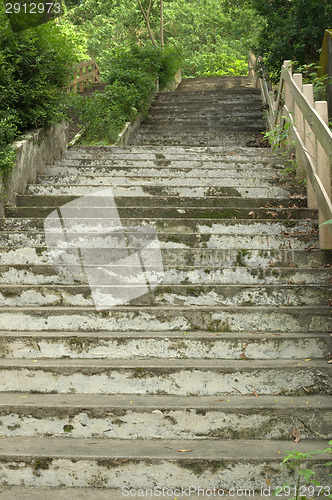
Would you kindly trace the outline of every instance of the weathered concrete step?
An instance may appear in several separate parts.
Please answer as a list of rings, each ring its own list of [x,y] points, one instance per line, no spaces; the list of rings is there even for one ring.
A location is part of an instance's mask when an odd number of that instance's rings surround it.
[[[282,157],[272,152],[271,148],[263,148],[241,147],[237,146],[234,148],[206,146],[174,146],[170,145],[166,146],[160,145],[129,145],[125,147],[107,146],[71,146],[64,155],[63,153],[62,159],[92,160],[101,161],[99,160],[119,161],[130,160],[134,161],[151,160],[163,160],[182,161],[186,160],[215,161],[259,161],[264,162],[271,161],[282,162]]]
[[[110,394],[133,395],[141,394],[150,395],[213,395],[242,394],[249,395],[257,391],[261,395],[303,395],[307,394],[328,395],[332,393],[331,370],[326,360],[251,360],[227,360],[173,359],[169,360],[151,359],[129,360],[83,359],[40,360],[0,359],[0,378],[2,391],[52,393]]]
[[[317,221],[317,211],[305,208],[264,208],[250,208],[230,209],[226,210],[216,208],[184,207],[149,207],[137,206],[135,207],[118,207],[118,212],[121,219],[135,219],[140,218],[141,220],[166,219],[190,219],[195,220],[199,219],[204,220],[212,219],[216,222],[221,222],[228,219],[235,220],[274,220],[280,222],[286,220]],[[5,218],[0,218],[0,226],[1,230],[9,229],[18,230],[27,230],[33,228],[44,228],[44,217],[27,218],[9,217]],[[25,208],[30,211],[30,206]]]
[[[87,332],[27,332],[23,331],[18,333],[5,331],[0,336],[0,347],[1,355],[7,359],[30,359],[34,360],[43,358],[54,359],[125,359],[137,360],[146,358],[181,359],[268,360],[277,359],[284,360],[305,359],[307,363],[313,359],[328,359],[331,352],[331,341],[330,334],[300,332],[295,334],[246,332],[234,333],[230,332],[216,333],[211,333],[199,331],[177,332],[109,332],[105,333]]]
[[[271,249],[296,249],[304,250],[313,247],[318,248],[318,241],[316,231],[312,233],[304,233],[294,232],[294,234],[286,232],[278,234],[270,234],[268,230],[263,233],[250,235],[245,233],[240,235],[232,234],[189,233],[177,233],[171,232],[165,233],[158,233],[158,237],[160,248],[213,248],[220,249],[224,248],[241,249],[247,248],[264,250]],[[124,242],[122,232],[111,232],[105,236],[101,233],[94,237],[89,236],[82,239],[80,233],[67,233],[67,237],[71,237],[71,244],[78,244],[82,248],[93,250],[97,248],[101,251],[103,249],[116,249],[123,252],[132,248],[123,246]],[[30,248],[46,248],[45,234],[41,232],[28,231],[24,232],[7,232],[0,233],[0,245],[10,247],[20,246]],[[140,244],[151,242],[150,235],[141,233],[140,236]],[[68,250],[69,247],[57,245],[55,248],[59,250]],[[134,230],[132,234],[137,234]],[[129,231],[126,232],[128,237]]]
[[[260,285],[248,286],[229,284],[223,286],[209,285],[173,285],[169,286],[160,285],[152,291],[138,298],[131,300],[130,304],[134,306],[205,306],[283,306],[328,305],[332,294],[332,286],[324,286],[310,285],[306,283],[302,285]],[[34,284],[23,284],[24,280],[20,285],[6,285],[2,284],[0,294],[0,306],[8,307],[33,306],[31,307],[60,306],[66,307],[75,306],[94,306],[94,302],[89,285],[70,284]],[[113,294],[119,290],[119,286],[113,287],[110,280],[110,286],[100,285],[104,292],[109,288],[109,293]],[[73,281],[68,279],[67,283]]]
[[[291,442],[263,440],[258,443],[254,440],[244,440],[240,442],[233,442],[229,440],[121,440],[58,438],[42,438],[8,437],[0,441],[0,448],[3,480],[5,485],[20,485],[40,487],[64,486],[75,487],[117,488],[128,493],[131,488],[151,488],[151,485],[164,485],[168,488],[193,488],[210,489],[214,487],[236,492],[241,488],[266,489],[266,480],[271,481],[271,491],[286,482],[293,484],[292,475],[284,468],[280,468],[281,459],[286,455]],[[317,473],[315,478],[324,484],[329,484],[329,468],[323,466],[327,456],[317,455],[313,461],[308,459],[307,464]],[[297,443],[296,448],[299,452],[306,453],[326,448],[326,441],[312,440]]]
[[[201,234],[225,234],[242,236],[243,235],[278,235],[287,233],[289,237],[307,234],[317,234],[318,226],[316,220],[285,220],[267,219],[263,220],[247,219],[223,219],[219,220],[205,218],[160,218],[156,217],[148,218],[115,218],[107,217],[106,209],[104,218],[95,217],[78,219],[76,209],[66,209],[66,222],[67,232],[72,235],[89,236],[107,235],[111,231],[122,227],[129,228],[153,226],[157,232],[164,233],[186,233],[190,232]],[[0,241],[17,232],[29,234],[37,233],[44,229],[43,219],[17,219],[0,219]],[[50,221],[47,227],[57,233],[62,231],[56,221]]]
[[[195,135],[193,132],[181,135],[179,131],[173,134],[164,134],[166,135],[151,132],[146,134],[138,132],[136,136],[132,139],[133,144],[140,145],[146,145],[150,144],[155,145],[185,145],[189,146],[193,145],[208,146],[217,146],[230,148],[240,146],[245,146],[251,143],[255,143],[257,139],[257,135],[265,131],[262,129],[258,129],[251,132],[239,132],[227,133],[225,130],[222,134],[217,134],[213,135],[209,134],[204,134],[204,130],[198,131]]]
[[[168,177],[173,178],[185,176],[189,178],[204,176],[211,178],[225,177],[240,178],[250,178],[254,175],[262,179],[274,179],[281,176],[282,166],[259,163],[247,162],[246,163],[218,162],[184,161],[180,163],[173,162],[170,160],[160,160],[153,162],[149,160],[144,160],[140,162],[125,160],[123,162],[79,160],[64,160],[52,166],[48,166],[45,171],[45,175],[37,176],[40,182],[46,181],[49,176],[74,176],[113,177],[121,176],[140,177]]]
[[[271,307],[258,306],[246,307],[206,306],[192,307],[170,306],[162,308],[147,306],[139,308],[127,306],[107,307],[106,311],[97,311],[92,307],[60,307],[28,308],[22,307],[15,309],[3,307],[0,311],[0,330],[15,331],[60,331],[64,329],[70,331],[171,331],[188,330],[197,331],[206,330],[212,332],[236,332],[251,331],[279,333],[279,332],[296,333],[303,331],[312,332],[320,331],[324,333],[332,331],[332,321],[330,308],[326,306],[304,307]]]
[[[21,500],[45,500],[46,497],[49,500],[92,500],[98,497],[98,500],[117,500],[124,497],[123,493],[128,496],[130,495],[130,490],[98,488],[63,488],[59,487],[45,488],[38,488],[19,486],[0,486],[0,500],[7,500],[10,498],[18,498]],[[237,489],[231,490],[231,497],[225,491],[209,488],[200,490],[198,497],[196,493],[199,487],[193,487],[190,493],[189,488],[181,490],[183,488],[173,491],[169,490],[169,493],[177,494],[177,497],[172,496],[178,500],[186,498],[197,499],[201,499],[203,494],[209,496],[214,494],[217,495],[219,490],[223,498],[228,500],[233,499],[237,491],[240,496],[246,495],[250,496],[254,496],[256,500],[266,500],[267,496],[273,498],[273,491],[271,487],[267,487],[257,492],[246,490]],[[156,488],[154,492],[151,488],[146,491],[142,489],[133,490],[131,494],[143,495],[147,494],[151,498],[160,498],[162,494],[162,488]],[[326,496],[316,496],[317,499],[326,500]],[[280,494],[279,497],[290,499],[289,496]],[[164,493],[167,494],[167,486],[165,486]],[[264,496],[259,495],[263,492]]]
[[[254,89],[256,92],[258,90],[253,88],[252,80],[247,76],[222,76],[220,77],[206,77],[186,78],[182,78],[180,85],[177,90],[182,92],[188,89],[193,88],[198,88],[198,90],[211,89],[215,88],[219,90],[226,89],[230,89],[234,90],[242,87]]]
[[[124,497],[123,493],[130,495],[130,490],[93,488],[82,488],[78,487],[70,488],[62,487],[39,488],[20,486],[0,486],[0,500],[7,500],[10,498],[18,498],[21,500],[54,500],[92,500],[96,498],[99,500],[118,500]],[[185,489],[183,491],[184,496],[182,496],[182,488],[173,493],[177,495],[176,499],[181,500],[185,498],[196,499],[202,498],[202,494],[210,495],[214,494],[213,488],[201,490],[199,496],[192,489],[192,493]],[[162,487],[154,491],[149,489],[147,492],[150,498],[160,498],[162,494]],[[256,500],[266,500],[269,491],[271,494],[271,499],[273,491],[267,487],[264,496],[260,496],[259,491],[258,493],[252,492]],[[233,496],[229,496],[224,492],[223,498],[228,500],[234,497],[235,490],[231,492]],[[132,495],[137,494],[146,494],[144,489],[137,490],[132,492]],[[239,491],[239,495],[244,495],[244,491]],[[326,497],[315,497],[317,498],[326,500]],[[165,495],[167,491],[167,487],[164,488]],[[281,494],[280,497],[289,498]],[[220,489],[220,496],[223,493]],[[219,494],[216,489],[215,494]],[[249,491],[246,493],[249,495]]]
[[[175,127],[182,125],[185,127],[189,125],[200,129],[203,125],[213,127],[225,127],[228,123],[233,131],[238,124],[242,128],[244,120],[250,129],[255,123],[263,124],[262,111],[260,107],[244,109],[237,105],[236,117],[232,113],[234,106],[226,106],[213,103],[208,107],[200,108],[194,108],[185,104],[179,105],[169,106],[167,110],[164,107],[154,106],[148,116],[142,123],[142,127],[149,125],[162,126],[167,127],[173,120]],[[214,109],[217,105],[218,110]]]
[[[180,145],[189,145],[198,144],[202,146],[209,145],[236,147],[237,144],[244,146],[249,145],[256,144],[258,137],[260,140],[265,130],[265,125],[257,126],[256,124],[247,131],[237,128],[233,130],[225,125],[224,129],[214,127],[214,134],[205,134],[203,126],[201,130],[197,129],[193,130],[189,125],[187,131],[180,126],[176,129],[170,125],[169,128],[142,126],[139,132],[132,139],[133,144],[158,144],[158,139],[160,144],[167,145],[171,144]],[[210,128],[207,124],[204,129]]]
[[[228,92],[217,92],[213,91],[202,93],[195,91],[183,93],[181,92],[176,93],[160,94],[157,96],[150,109],[150,113],[153,113],[155,108],[164,107],[166,112],[171,109],[179,109],[179,116],[182,112],[183,108],[191,109],[203,112],[206,110],[218,111],[220,109],[231,108],[233,104],[236,108],[234,115],[235,119],[237,112],[256,110],[262,112],[262,103],[260,95],[253,92],[240,91],[232,93]]]
[[[58,175],[39,176],[34,189],[40,185],[44,186],[51,185],[60,187],[69,185],[74,186],[82,186],[124,185],[136,186],[157,185],[167,186],[175,184],[177,186],[220,186],[228,188],[251,187],[264,187],[269,188],[271,184],[278,184],[279,179],[274,175],[269,178],[265,178],[257,174],[257,177],[250,177],[250,171],[243,175],[238,175],[232,176],[232,172],[227,171],[225,175],[209,175],[205,176],[204,171],[197,172],[192,176],[184,174],[167,175],[163,171],[162,175],[136,175],[131,172],[124,172],[122,175],[115,172],[111,175],[107,173],[95,177],[93,173],[89,174],[83,173],[69,174],[64,172]]]
[[[101,169],[105,169],[108,173],[121,168],[127,169],[146,171],[152,168],[155,172],[182,171],[187,172],[196,169],[200,172],[204,169],[211,173],[222,170],[232,170],[235,172],[245,172],[250,169],[257,169],[263,176],[265,171],[269,173],[275,170],[285,168],[283,164],[279,158],[258,156],[257,158],[250,156],[244,158],[234,159],[234,157],[219,156],[215,155],[205,159],[201,158],[202,154],[196,153],[191,155],[181,156],[174,158],[154,158],[143,158],[139,155],[134,158],[123,158],[110,154],[101,158],[90,155],[91,154],[79,155],[74,154],[70,155],[67,153],[61,160],[57,160],[53,165],[46,166],[46,174],[54,172],[60,173],[69,167],[80,167],[80,173],[83,167],[90,168],[95,167],[96,174]],[[141,156],[147,156],[145,153]]]
[[[27,194],[39,196],[50,196],[73,195],[77,197],[86,195],[97,194],[100,189],[112,189],[114,197],[129,196],[168,196],[191,197],[204,197],[208,196],[231,197],[261,198],[265,197],[282,199],[290,195],[290,191],[284,188],[267,184],[255,187],[245,186],[239,187],[216,186],[213,179],[209,187],[208,182],[203,185],[182,185],[178,185],[171,180],[167,180],[165,185],[158,184],[155,177],[153,183],[145,185],[141,181],[136,185],[126,182],[122,184],[113,185],[112,183],[109,185],[103,184],[102,186],[76,185],[39,185],[41,184],[29,185],[27,190]]]
[[[187,92],[177,91],[173,93],[162,93],[158,94],[149,111],[153,112],[154,108],[159,106],[166,105],[168,109],[172,105],[181,109],[181,105],[191,105],[193,109],[202,110],[206,108],[210,109],[213,104],[217,108],[233,104],[237,106],[237,110],[241,105],[245,109],[260,109],[262,112],[262,103],[260,95],[254,90],[239,90],[234,92],[224,91],[215,91],[197,92],[196,90],[188,91]]]
[[[330,398],[325,396],[297,396],[293,397],[273,396],[234,396],[217,400],[212,396],[199,397],[189,396],[183,404],[183,396],[133,396],[132,401],[128,402],[128,396],[88,395],[71,394],[66,395],[52,394],[47,395],[15,393],[0,393],[0,435],[5,436],[48,437],[87,438],[94,437],[110,439],[206,439],[210,438],[227,439],[256,439],[258,447],[261,440],[290,440],[292,427],[296,427],[300,432],[301,440],[314,439],[328,440],[331,436],[332,410]]]
[[[207,154],[239,155],[248,154],[252,156],[261,155],[272,157],[283,157],[280,154],[272,152],[271,148],[261,147],[255,149],[255,153],[252,148],[239,146],[235,148],[193,146],[176,146],[132,145],[130,144],[125,146],[105,145],[79,145],[69,146],[64,155],[77,154],[94,154],[96,158],[100,155],[112,153],[121,154],[135,153],[138,154],[146,153],[151,154],[175,154],[176,156],[189,153],[190,154],[198,153],[202,154],[209,153]]]
[[[175,108],[172,113],[170,109],[168,116],[164,117],[161,110],[152,111],[148,118],[144,120],[139,131],[151,130],[157,128],[159,133],[161,128],[163,130],[172,130],[172,124],[175,131],[205,130],[205,127],[210,127],[215,131],[221,131],[249,132],[258,129],[259,131],[264,127],[265,123],[259,110],[249,113],[241,113],[241,115],[235,118],[226,112],[225,115],[217,116],[208,110],[203,110],[206,112],[201,116],[195,112],[189,112],[183,113],[181,109],[180,117],[178,114],[180,110]],[[246,126],[242,126],[245,120]]]
[[[278,279],[292,283],[306,283],[327,284],[331,277],[332,257],[331,251],[315,250],[297,250],[291,249],[269,250],[200,248],[185,249],[179,248],[165,248],[161,250],[165,271],[170,271],[175,268],[182,273],[184,279],[189,280],[189,275],[198,283],[203,276],[205,281],[217,273],[221,277],[221,270],[225,269],[225,273],[231,273],[233,282],[241,282],[241,277],[249,277],[248,283],[254,283],[251,279],[256,278],[258,283],[264,283],[268,277],[271,283],[279,283]],[[0,247],[1,283],[18,283],[26,277],[28,283],[36,283],[36,279],[33,275],[37,273],[41,283],[46,282],[42,275],[56,275],[56,282],[63,283],[61,276],[50,267],[50,257],[46,248]],[[186,279],[185,272],[190,273]]]
[[[164,273],[162,277],[162,286],[212,286],[236,284],[243,286],[254,285],[293,286],[297,289],[305,285],[328,286],[331,282],[331,269],[286,268],[262,267],[251,267],[239,264],[240,259],[244,259],[243,254],[239,251],[238,256],[239,261],[237,266],[228,267],[218,260],[218,255],[216,256],[217,266],[210,262],[203,265],[185,266],[179,257],[179,263],[164,263]],[[0,282],[4,285],[35,285],[74,285],[87,284],[87,278],[80,267],[70,266],[70,272],[59,271],[47,264],[49,257],[48,252],[35,257],[41,263],[33,266],[16,264],[18,260],[27,260],[25,249],[21,249],[10,255],[16,257],[15,265],[0,266]],[[123,267],[110,264],[103,267],[107,271],[119,272]],[[5,258],[8,254],[0,255]],[[138,269],[133,268],[133,273]],[[93,266],[85,266],[86,269]],[[226,254],[226,259],[230,258]],[[43,260],[47,263],[42,264]]]
[[[293,208],[305,207],[306,199],[303,195],[283,198],[271,198],[265,197],[257,198],[225,197],[215,195],[201,196],[194,196],[156,195],[150,196],[146,195],[140,196],[117,196],[115,200],[117,207],[148,207],[163,208],[167,207],[184,208],[198,207],[199,208],[218,208],[219,210],[232,209],[236,215],[236,210],[243,208],[260,208],[269,210],[279,208]],[[29,214],[43,206],[43,210],[48,210],[48,207],[59,207],[64,204],[77,199],[79,195],[17,195],[16,199],[17,207],[7,207],[6,212],[6,216],[11,216],[11,214],[18,214],[23,217],[36,217]],[[100,207],[100,197],[96,196],[95,208]],[[80,206],[84,209],[85,203],[81,199]],[[226,218],[232,218],[232,215]]]
[[[181,109],[169,110],[169,118],[165,120],[159,111],[156,113],[152,112],[150,116],[142,122],[138,133],[144,133],[148,130],[153,130],[157,133],[165,134],[165,131],[179,131],[182,133],[191,131],[196,134],[201,131],[205,132],[207,127],[210,127],[214,133],[233,132],[242,132],[249,133],[253,130],[261,131],[265,126],[265,122],[262,118],[261,112],[257,110],[253,113],[244,113],[240,116],[235,118],[226,112],[225,117],[219,117],[205,109],[204,117],[200,117],[195,112],[183,114]]]

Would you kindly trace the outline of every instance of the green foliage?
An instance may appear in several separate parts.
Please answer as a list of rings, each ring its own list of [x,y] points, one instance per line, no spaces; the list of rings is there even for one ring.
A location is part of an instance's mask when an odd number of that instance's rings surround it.
[[[72,75],[72,68],[77,60],[72,42],[61,32],[54,21],[29,30],[13,33],[3,11],[0,6],[0,62],[0,170],[8,170],[12,164],[14,155],[10,147],[15,138],[29,129],[43,126],[61,120],[64,115],[64,100],[65,90]]]
[[[332,225],[332,219],[330,219],[324,222],[325,223],[320,224],[320,226],[325,225]]]
[[[314,96],[315,101],[320,100],[326,100],[327,96],[326,94],[327,90],[327,84],[331,82],[332,78],[330,78],[326,75],[318,76],[319,69],[321,68],[318,64],[314,63],[306,64],[300,66],[298,62],[294,60],[293,67],[293,71],[296,72],[302,73],[303,77],[303,84],[313,84]]]
[[[331,489],[329,486],[324,486],[318,481],[314,479],[315,473],[313,470],[307,467],[307,461],[318,455],[327,454],[330,456],[332,453],[332,440],[328,442],[329,446],[322,450],[318,450],[311,452],[303,453],[296,450],[292,451],[288,451],[286,456],[280,466],[288,468],[295,473],[295,485],[283,484],[282,488],[278,488],[274,491],[274,495],[279,495],[283,492],[291,500],[303,500],[316,498],[323,496],[326,498],[332,498]],[[331,466],[332,462],[328,461],[323,466]],[[295,496],[290,496],[293,492]]]
[[[247,55],[249,50],[254,43],[259,31],[261,20],[256,11],[246,3],[241,5],[234,2],[208,0],[196,1],[178,0],[174,2],[168,2],[165,8],[165,29],[167,42],[178,48],[183,53],[183,63],[182,68],[184,76],[218,76],[240,74],[247,74]]]
[[[292,126],[291,122],[284,116],[281,116],[282,125],[277,125],[271,130],[264,133],[263,134],[264,139],[268,139],[269,143],[272,148],[274,152],[283,145],[289,150],[293,145],[292,141],[289,140],[289,136]]]
[[[184,76],[211,76],[241,74],[247,74],[246,60],[249,48],[255,43],[262,20],[253,7],[246,3],[232,2],[225,0],[166,0],[164,4],[164,36],[166,46],[182,54],[182,71]],[[122,50],[126,46],[135,44],[141,47],[152,45],[137,0],[115,0],[111,2],[102,2],[98,0],[83,0],[80,4],[69,12],[65,19],[74,25],[76,30],[86,38],[88,51],[97,61],[102,71],[107,67],[114,50]],[[159,33],[160,13],[158,0],[153,0],[149,20],[158,45],[160,45]],[[142,0],[145,10],[149,1]]]
[[[300,65],[318,62],[318,51],[321,47],[325,29],[329,28],[332,24],[332,3],[327,0],[273,0],[269,1],[263,0],[251,0],[251,4],[256,8],[259,14],[265,18],[265,25],[261,32],[256,49],[263,56],[270,78],[274,81],[278,81],[283,60],[297,60]]]
[[[107,84],[103,93],[95,93],[93,97],[87,98],[80,96],[74,96],[73,101],[74,107],[79,116],[79,121],[87,126],[83,139],[84,143],[105,144],[113,143],[125,123],[132,120],[140,111],[144,112],[148,97],[155,85],[157,77],[159,77],[161,87],[165,85],[174,74],[178,66],[177,59],[171,50],[160,51],[148,46],[146,47],[130,46],[126,48],[115,50],[104,68],[104,79]]]

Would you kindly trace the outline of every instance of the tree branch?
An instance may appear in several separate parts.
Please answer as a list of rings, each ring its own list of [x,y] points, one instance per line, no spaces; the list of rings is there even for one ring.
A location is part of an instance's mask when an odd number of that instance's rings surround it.
[[[158,48],[153,34],[151,29],[149,21],[149,17],[152,0],[149,2],[148,14],[146,14],[144,10],[140,0],[138,0],[138,5],[139,3],[140,8],[145,19],[146,23],[150,38],[153,44],[156,49]]]

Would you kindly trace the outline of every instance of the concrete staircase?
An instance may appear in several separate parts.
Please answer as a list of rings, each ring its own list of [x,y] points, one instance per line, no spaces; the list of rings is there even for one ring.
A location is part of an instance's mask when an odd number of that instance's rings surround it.
[[[194,488],[226,490],[234,498],[233,489],[253,488],[257,498],[268,496],[268,490],[293,480],[290,472],[278,467],[287,450],[309,451],[324,448],[331,437],[331,383],[329,371],[331,252],[318,250],[316,211],[308,209],[301,189],[283,181],[281,159],[268,150],[246,147],[264,127],[259,94],[244,77],[183,80],[179,89],[171,93],[160,93],[130,147],[73,147],[29,188],[0,222],[1,335],[0,498],[101,498],[126,498],[130,488],[169,488],[168,498],[188,497],[175,489],[192,487],[190,498],[203,497]],[[164,265],[164,279],[158,287],[126,304],[97,312],[85,275],[58,271],[51,267],[44,234],[44,218],[56,208],[79,197],[111,186],[123,226],[153,226],[158,234]],[[322,483],[329,484],[328,471],[321,456],[312,466]],[[295,444],[291,435],[294,426],[300,431],[300,442]]]

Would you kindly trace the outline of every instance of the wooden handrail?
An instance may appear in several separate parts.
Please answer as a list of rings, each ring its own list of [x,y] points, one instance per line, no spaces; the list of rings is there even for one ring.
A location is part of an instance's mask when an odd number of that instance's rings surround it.
[[[100,72],[97,64],[93,58],[91,60],[79,63],[75,68],[74,79],[69,83],[69,87],[68,91],[73,91],[76,95],[77,91],[77,87],[79,86],[79,91],[82,92],[89,84],[100,83]]]
[[[332,118],[332,56],[332,29],[325,30],[318,66],[319,66],[317,73],[320,78],[321,77],[327,76],[326,84],[327,90],[327,98],[328,106],[329,118]]]
[[[331,188],[332,142],[332,133],[328,126],[327,107],[327,101],[314,102],[312,85],[302,86],[302,74],[292,75],[291,61],[284,61],[282,68],[277,99],[275,100],[273,93],[268,91],[268,85],[264,77],[264,73],[260,68],[260,63],[251,52],[249,56],[249,73],[253,80],[254,84],[260,88],[263,102],[267,110],[267,126],[269,130],[283,126],[286,120],[289,124],[288,133],[294,142],[297,160],[297,173],[299,177],[304,170],[307,180],[307,192],[308,206],[312,208],[318,208],[319,223],[332,219]],[[320,226],[319,232],[320,248],[332,249],[332,224]]]

